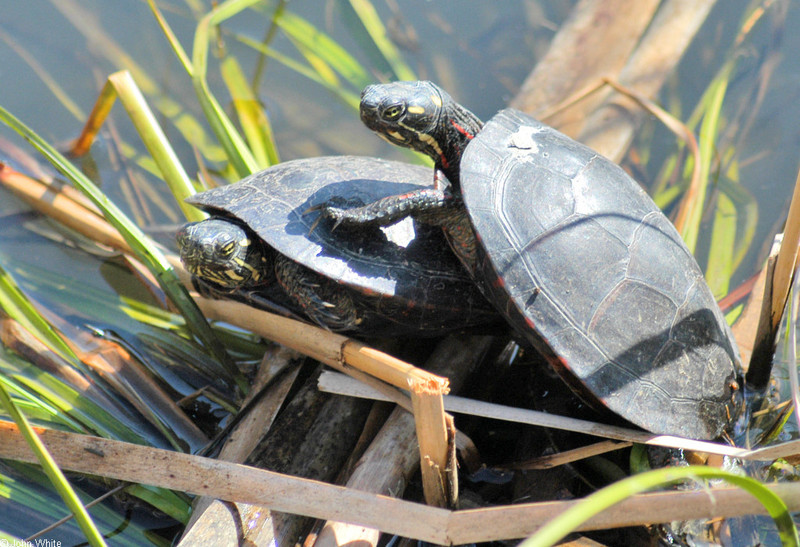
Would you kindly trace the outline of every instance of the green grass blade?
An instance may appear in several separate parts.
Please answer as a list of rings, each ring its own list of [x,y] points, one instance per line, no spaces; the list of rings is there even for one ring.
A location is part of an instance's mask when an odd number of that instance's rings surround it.
[[[736,245],[734,249],[732,267],[734,271],[740,266],[752,244],[755,238],[759,215],[758,204],[752,193],[739,182],[738,174],[735,162],[727,171],[728,175],[721,178],[719,185],[720,191],[724,192],[734,203],[738,211],[737,236]]]
[[[301,46],[316,55],[355,88],[359,90],[371,83],[372,79],[365,68],[350,54],[329,36],[319,30],[304,19],[288,11],[284,11],[275,21],[286,35],[291,38],[295,45]]]
[[[263,168],[280,162],[277,147],[269,118],[251,89],[237,60],[232,57],[226,57],[221,63],[221,72],[230,93],[239,121],[254,157],[258,164]]]
[[[260,42],[245,36],[237,36],[237,39],[242,43],[265,55],[270,57],[312,81],[326,88],[356,111],[358,111],[360,100],[360,91],[357,93],[347,90],[322,78],[317,72],[305,65],[267,46]]]
[[[699,137],[699,141],[701,164],[701,178],[702,184],[695,201],[691,206],[687,231],[683,236],[690,251],[694,254],[699,235],[700,227],[710,175],[716,140],[719,130],[719,125],[722,107],[727,89],[728,78],[729,74],[725,74],[713,85],[714,91],[710,97],[701,126]]]
[[[719,300],[728,294],[730,281],[733,270],[733,257],[736,240],[736,229],[738,214],[735,204],[725,193],[719,193],[711,233],[711,239],[705,278],[716,300]]]
[[[65,428],[82,433],[97,433],[97,429],[93,429],[90,424],[82,423],[82,417],[75,412],[71,412],[70,406],[61,401],[54,401],[49,396],[48,390],[42,387],[42,383],[32,386],[25,382],[14,374],[9,364],[8,356],[0,357],[0,384],[13,396],[18,407],[25,408],[28,415],[41,424],[55,424],[56,429]]]
[[[0,120],[25,138],[102,211],[105,217],[120,233],[142,261],[154,275],[165,292],[184,316],[190,329],[215,356],[222,366],[225,377],[234,379],[239,388],[246,392],[247,383],[214,335],[204,317],[181,283],[172,267],[163,254],[137,226],[84,175],[56,150],[4,108],[0,107]]]
[[[192,59],[192,81],[200,103],[207,120],[213,131],[226,153],[234,169],[240,177],[244,177],[258,170],[258,164],[239,133],[211,92],[206,80],[209,43],[212,39],[211,29],[222,22],[254,4],[260,0],[228,0],[203,17],[196,28]]]
[[[192,69],[191,60],[179,41],[161,12],[156,5],[154,0],[147,0],[149,6],[158,24],[177,57],[179,61],[190,76],[192,75]]]
[[[150,154],[156,162],[163,177],[176,199],[181,210],[189,221],[198,221],[205,218],[205,214],[198,209],[186,203],[184,199],[194,194],[195,189],[170,143],[149,107],[144,97],[128,71],[123,70],[109,76],[108,81],[112,83],[122,104],[126,110]]]
[[[305,58],[310,66],[319,76],[323,80],[333,86],[340,87],[341,85],[338,77],[335,71],[314,51],[301,43],[298,43],[292,40],[295,46]]]
[[[43,374],[43,370],[11,353],[0,351],[0,382],[16,399],[19,405],[37,408],[37,414],[51,422],[56,422],[76,432],[96,435],[141,444],[150,444],[140,432],[144,428],[138,427],[140,416],[130,414],[120,414],[119,409],[107,409],[99,404],[61,379],[51,374]]]
[[[130,494],[149,503],[174,519],[184,524],[188,523],[192,511],[191,502],[182,494],[159,488],[146,485],[136,484],[132,484],[127,489]]]
[[[718,185],[719,193],[711,235],[711,240],[705,276],[718,300],[728,293],[730,279],[743,260],[754,240],[758,221],[758,205],[751,193],[736,180],[738,176],[735,160],[727,170],[727,175],[721,177]]]
[[[90,544],[97,547],[106,546],[105,541],[78,497],[40,439],[33,430],[25,417],[19,411],[4,387],[0,383],[0,400],[19,428],[23,436],[39,461],[44,471],[74,516],[77,522]]]
[[[6,460],[4,472],[0,472],[0,497],[11,503],[23,506],[51,520],[65,512],[64,504],[57,496],[47,495],[52,488],[48,479],[39,466],[25,463]],[[154,547],[169,547],[169,541],[154,534],[148,529],[146,522],[142,523],[131,521],[125,513],[118,510],[113,504],[96,503],[96,499],[86,504],[86,508],[91,510],[93,521],[104,530],[116,530],[124,526],[126,533],[113,535],[114,545],[121,547],[128,546],[137,547],[143,545]],[[82,500],[92,499],[91,495],[77,487],[73,487]],[[42,489],[49,489],[43,496]],[[132,488],[125,489],[127,495]],[[184,505],[188,508],[189,504],[184,501]],[[25,545],[37,545],[32,542]],[[47,545],[44,541],[40,545]],[[21,541],[18,545],[23,545]]]
[[[386,28],[380,18],[372,3],[368,0],[350,0],[350,4],[375,45],[391,68],[398,80],[415,80],[417,79],[413,71],[405,62],[397,49],[389,38]]]
[[[546,524],[532,536],[519,545],[522,547],[542,547],[554,545],[589,519],[617,503],[636,494],[680,481],[698,478],[721,479],[750,493],[760,501],[773,519],[777,527],[784,546],[799,546],[800,542],[796,528],[786,505],[776,494],[756,480],[705,466],[690,466],[686,467],[673,467],[651,471],[627,478],[610,485],[581,500]]]
[[[145,96],[156,97],[153,103],[155,109],[171,122],[183,138],[199,150],[204,157],[214,161],[224,161],[226,154],[208,133],[207,129],[185,109],[183,105],[164,95],[158,82],[153,78],[99,25],[95,24],[96,19],[89,5],[75,0],[54,0],[50,2],[54,9],[58,10],[73,27],[84,36],[92,51],[108,60],[110,65],[128,70]],[[76,119],[83,121],[86,116],[80,116]]]
[[[21,291],[13,278],[5,269],[0,266],[0,307],[7,315],[21,324],[38,339],[46,344],[54,351],[69,361],[77,362],[78,358],[56,330],[41,315]]]

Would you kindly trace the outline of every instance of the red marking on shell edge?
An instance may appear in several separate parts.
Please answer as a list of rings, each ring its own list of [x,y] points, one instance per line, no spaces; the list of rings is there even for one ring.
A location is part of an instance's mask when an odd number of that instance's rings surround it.
[[[451,120],[451,123],[455,129],[465,136],[470,140],[474,138],[474,135],[470,133],[454,121]]]
[[[526,323],[530,328],[535,330],[536,328],[534,321],[529,317],[525,315],[524,319]]]
[[[449,162],[444,154],[440,154],[440,161],[443,168],[447,168],[450,166]]]
[[[505,287],[505,283],[503,279],[499,276],[495,276],[494,280],[492,282],[493,287],[500,288],[501,288]]]

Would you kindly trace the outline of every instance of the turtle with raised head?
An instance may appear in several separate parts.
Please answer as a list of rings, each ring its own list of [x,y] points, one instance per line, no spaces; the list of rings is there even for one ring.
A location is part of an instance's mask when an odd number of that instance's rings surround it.
[[[485,124],[432,82],[420,81],[372,85],[363,90],[360,111],[362,121],[386,141],[427,154],[435,162],[434,183],[426,188],[383,198],[359,207],[341,207],[332,203],[319,208],[335,223],[353,226],[389,225],[408,215],[443,228],[454,251],[504,317],[526,341],[542,353],[570,386],[590,404],[606,408],[649,431],[701,439],[717,438],[741,409],[740,362],[731,334],[697,263],[672,224],[634,180],[618,166],[587,147],[519,111],[506,108]]]

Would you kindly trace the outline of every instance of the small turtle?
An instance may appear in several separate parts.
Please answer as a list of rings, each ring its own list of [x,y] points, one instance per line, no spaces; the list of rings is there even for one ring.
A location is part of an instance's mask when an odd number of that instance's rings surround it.
[[[374,158],[343,156],[314,158],[284,162],[232,184],[197,194],[186,200],[212,215],[209,219],[183,226],[176,235],[182,260],[201,288],[216,295],[238,298],[261,307],[301,315],[332,331],[374,335],[438,334],[498,321],[498,316],[446,246],[440,230],[413,222],[388,229],[375,228],[344,238],[334,237],[330,223],[317,223],[318,217],[302,213],[324,201],[360,205],[397,193],[412,192],[427,184],[428,169]]]
[[[434,185],[353,208],[329,204],[321,210],[336,223],[354,226],[390,224],[408,215],[443,227],[452,247],[488,297],[519,334],[544,355],[567,383],[590,404],[607,409],[652,432],[706,439],[717,437],[741,409],[740,362],[731,334],[694,258],[671,223],[635,181],[618,166],[592,150],[517,110],[502,110],[485,125],[433,83],[421,81],[368,86],[361,95],[361,120],[387,141],[428,154],[435,163]]]

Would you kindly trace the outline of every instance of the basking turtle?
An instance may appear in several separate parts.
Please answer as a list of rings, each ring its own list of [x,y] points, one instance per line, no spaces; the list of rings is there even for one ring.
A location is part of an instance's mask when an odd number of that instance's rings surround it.
[[[361,120],[387,141],[428,154],[435,163],[434,186],[353,208],[326,206],[323,213],[339,224],[360,225],[389,224],[409,215],[443,227],[453,248],[489,298],[521,336],[547,357],[562,378],[591,404],[606,407],[631,422],[653,432],[705,439],[717,437],[741,408],[740,361],[727,326],[697,264],[673,226],[641,188],[621,168],[595,152],[521,112],[510,109],[499,112],[484,127],[479,119],[431,82],[400,82],[366,87],[361,97]]]
[[[499,320],[497,314],[447,248],[441,230],[414,223],[388,229],[374,228],[345,239],[333,236],[330,224],[302,212],[327,200],[356,206],[399,193],[412,192],[427,184],[430,171],[421,167],[371,158],[343,156],[306,159],[281,163],[237,182],[191,196],[187,201],[211,214],[211,218],[184,226],[176,234],[182,261],[202,288],[215,295],[237,298],[273,310],[286,311],[303,316],[328,329],[370,335],[439,334]]]

